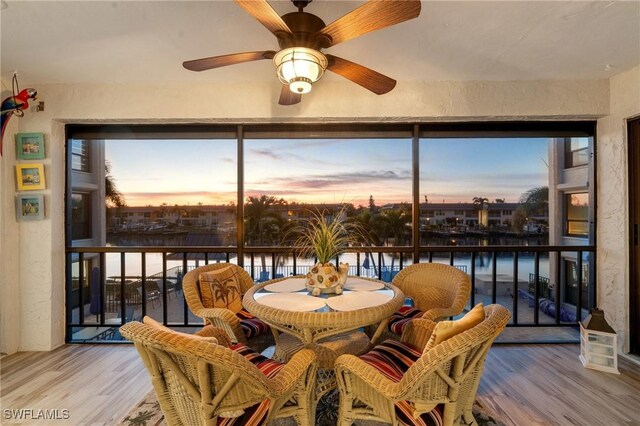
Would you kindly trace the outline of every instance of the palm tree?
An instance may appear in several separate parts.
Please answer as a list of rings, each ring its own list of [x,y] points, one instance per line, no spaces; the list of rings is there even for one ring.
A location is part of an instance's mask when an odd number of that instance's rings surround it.
[[[260,246],[270,244],[275,244],[278,240],[279,231],[284,221],[279,213],[273,207],[286,205],[286,201],[282,198],[278,199],[272,196],[263,195],[259,197],[253,196],[248,196],[244,211],[245,215],[245,236],[247,244]]]
[[[387,239],[389,236],[393,237],[395,246],[400,246],[404,245],[407,238],[410,234],[410,228],[409,226],[412,220],[411,213],[405,209],[401,209],[395,210],[389,210],[384,212],[383,215],[386,225],[386,233]],[[393,271],[395,260],[395,256],[392,256],[390,271]]]
[[[390,210],[386,211],[382,214],[385,224],[385,234],[386,238],[393,237],[395,246],[400,246],[404,245],[407,238],[410,234],[409,224],[411,223],[411,214],[404,209],[399,209],[397,210]]]
[[[113,207],[116,207],[115,213],[118,217],[119,213],[119,208],[126,205],[124,196],[122,194],[117,188],[115,181],[111,173],[111,166],[109,162],[105,162],[105,196],[106,216],[107,214],[106,222],[112,224],[114,212],[109,209]]]
[[[483,207],[485,204],[489,202],[489,199],[485,197],[473,197],[472,201],[474,205],[478,207],[479,209]]]
[[[480,213],[485,207],[485,205],[489,202],[489,198],[478,196],[480,197],[473,197],[472,201],[474,206],[475,206],[475,210],[478,214],[478,227],[481,229],[488,225],[487,215],[485,213],[484,215]]]
[[[114,177],[111,174],[111,165],[107,160],[105,163],[105,202],[108,207],[122,207],[126,205],[124,196],[117,188]]]
[[[248,245],[262,246],[270,244],[276,244],[279,240],[283,226],[285,222],[279,212],[274,207],[286,205],[286,201],[282,198],[278,199],[275,197],[263,194],[259,197],[253,196],[248,197],[244,208],[245,220],[245,240]],[[261,260],[262,272],[266,272],[266,258],[264,253],[261,253]]]

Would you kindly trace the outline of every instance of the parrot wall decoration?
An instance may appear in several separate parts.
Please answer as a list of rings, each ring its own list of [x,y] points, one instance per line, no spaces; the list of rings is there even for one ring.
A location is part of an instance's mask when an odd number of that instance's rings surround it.
[[[2,142],[7,124],[11,116],[15,114],[19,116],[23,116],[23,111],[29,107],[28,100],[32,99],[36,100],[37,90],[32,88],[28,88],[21,91],[15,96],[10,96],[3,100],[1,104],[1,124],[0,147],[0,155],[2,155]]]

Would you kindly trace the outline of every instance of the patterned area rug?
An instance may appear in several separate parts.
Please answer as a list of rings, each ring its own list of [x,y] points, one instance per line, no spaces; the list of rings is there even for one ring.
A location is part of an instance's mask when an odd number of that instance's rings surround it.
[[[156,399],[155,394],[151,392],[118,424],[130,426],[165,426],[166,422]],[[337,424],[337,416],[338,396],[337,392],[327,394],[318,405],[318,410],[316,414],[316,425],[321,426],[332,426]],[[482,411],[485,411],[478,405],[474,405],[474,416],[479,426],[504,426],[504,424],[495,420]],[[297,424],[292,418],[277,420],[271,424],[274,426],[288,426]],[[382,425],[381,423],[370,421],[358,421],[353,424],[363,426],[375,426]]]

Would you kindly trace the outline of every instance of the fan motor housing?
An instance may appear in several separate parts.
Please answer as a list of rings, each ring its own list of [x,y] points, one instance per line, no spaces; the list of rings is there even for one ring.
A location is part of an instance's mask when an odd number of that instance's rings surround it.
[[[323,20],[315,15],[304,12],[293,12],[288,14],[283,15],[282,19],[292,31],[293,35],[286,33],[278,33],[277,36],[280,47],[283,49],[291,47],[305,47],[317,50],[331,46],[331,38],[323,34],[316,34],[326,26]]]

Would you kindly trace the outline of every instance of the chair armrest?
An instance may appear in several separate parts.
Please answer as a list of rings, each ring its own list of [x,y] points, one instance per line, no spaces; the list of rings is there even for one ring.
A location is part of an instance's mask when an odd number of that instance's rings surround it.
[[[335,367],[336,375],[345,375],[343,376],[353,375],[357,377],[363,382],[387,398],[395,399],[401,389],[398,383],[392,381],[382,374],[374,367],[353,355],[346,354],[338,357],[335,363]]]
[[[302,376],[306,375],[309,369],[313,369],[311,380],[315,380],[315,373],[317,362],[317,356],[312,350],[304,349],[296,353],[277,374],[273,379],[273,381],[275,388],[274,390],[277,395],[281,395],[291,390],[299,381]]]
[[[239,318],[231,310],[224,308],[205,308],[192,312],[197,316],[204,319],[217,318],[229,324],[239,324],[240,322]]]
[[[229,347],[231,343],[226,332],[219,328],[208,325],[203,328],[195,333],[194,334],[201,337],[213,337],[217,339],[219,345]]]
[[[457,310],[453,308],[434,308],[427,311],[423,314],[421,318],[429,320],[436,322],[440,320],[445,319],[451,316],[458,314]]]
[[[196,311],[193,311],[194,315],[205,319],[209,323],[215,327],[221,328],[227,332],[228,336],[232,343],[236,343],[237,342],[247,344],[247,342],[241,327],[240,319],[231,310],[224,308],[203,308]]]
[[[406,326],[401,337],[401,342],[406,343],[422,351],[423,351],[433,332],[437,323],[423,317],[411,320]]]

